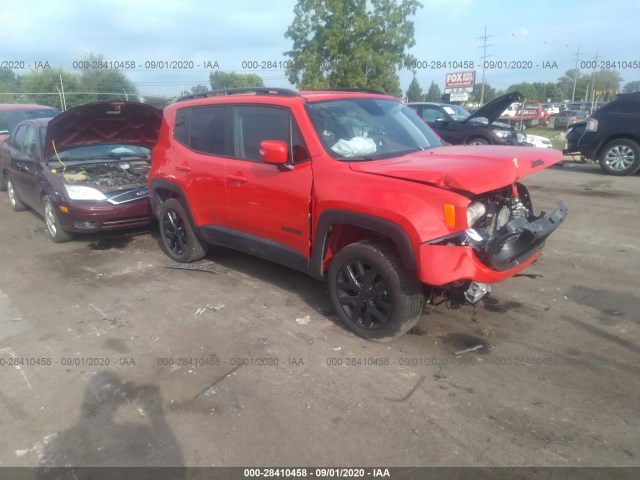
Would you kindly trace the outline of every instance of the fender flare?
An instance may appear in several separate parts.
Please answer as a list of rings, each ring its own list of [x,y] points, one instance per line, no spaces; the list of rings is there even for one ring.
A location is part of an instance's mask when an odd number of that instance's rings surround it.
[[[332,225],[337,224],[350,225],[363,228],[377,232],[387,237],[393,242],[397,249],[404,266],[411,271],[416,271],[415,256],[412,243],[406,231],[396,223],[383,218],[358,212],[334,209],[328,209],[321,213],[315,230],[310,268],[310,274],[317,278],[323,279],[322,264],[326,251],[328,234]]]

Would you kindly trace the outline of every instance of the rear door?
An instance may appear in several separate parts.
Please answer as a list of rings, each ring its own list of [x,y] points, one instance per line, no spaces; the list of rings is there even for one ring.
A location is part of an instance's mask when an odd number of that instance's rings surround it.
[[[179,155],[172,154],[181,159],[173,165],[173,174],[184,189],[196,225],[201,226],[211,225],[222,226],[227,225],[225,209],[226,202],[225,165],[231,150],[230,121],[228,117],[231,112],[230,108],[223,105],[211,105],[177,109],[174,128],[174,137],[177,141],[175,149],[180,150]]]
[[[228,206],[227,211],[229,222],[236,231],[237,238],[255,244],[252,248],[264,250],[253,252],[265,257],[264,251],[277,255],[279,250],[286,256],[294,252],[308,259],[310,244],[309,218],[312,183],[311,162],[300,131],[290,110],[282,107],[255,105],[235,105],[233,115],[234,156],[227,160],[226,179]],[[286,167],[262,163],[259,145],[262,140],[280,140],[286,142],[289,148],[291,164]],[[290,264],[286,259],[273,258],[281,263]]]
[[[12,146],[10,155],[9,176],[20,199],[36,210],[40,210],[40,203],[37,197],[37,192],[38,182],[36,157],[37,137],[37,130],[33,124],[25,123],[18,128]]]

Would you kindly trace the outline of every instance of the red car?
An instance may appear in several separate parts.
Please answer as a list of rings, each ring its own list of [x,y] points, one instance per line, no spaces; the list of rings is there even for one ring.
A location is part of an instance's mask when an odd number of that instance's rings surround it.
[[[150,151],[157,139],[162,115],[161,111],[152,106],[134,102],[98,102],[74,108],[51,119],[37,119],[22,121],[2,147],[3,172],[12,208],[17,211],[30,207],[44,216],[50,237],[55,243],[71,240],[73,232],[90,232],[148,225],[152,219],[148,197],[147,176],[150,166]]]
[[[380,92],[332,91],[295,91],[283,89],[255,88],[223,90],[189,96],[166,107],[149,177],[152,209],[159,220],[163,248],[172,259],[185,263],[204,257],[208,245],[220,245],[244,251],[288,266],[328,281],[330,297],[340,318],[359,335],[379,342],[395,338],[411,328],[421,315],[426,292],[452,292],[475,303],[488,291],[488,285],[509,278],[536,260],[547,237],[561,224],[567,212],[563,204],[550,214],[535,216],[527,188],[517,180],[562,160],[561,151],[505,146],[445,146],[437,135],[406,105]]]

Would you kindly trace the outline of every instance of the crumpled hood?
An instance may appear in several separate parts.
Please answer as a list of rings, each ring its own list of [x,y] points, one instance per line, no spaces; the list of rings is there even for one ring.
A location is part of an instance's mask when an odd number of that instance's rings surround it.
[[[453,146],[439,147],[393,159],[361,162],[351,162],[350,167],[355,171],[419,182],[447,189],[470,192],[476,194],[487,192],[509,185],[524,177],[561,161],[563,156],[560,150],[486,145],[488,146]]]
[[[488,119],[488,123],[490,124],[496,121],[511,104],[516,102],[521,103],[524,97],[521,93],[516,91],[505,94],[495,98],[473,113],[470,116],[463,120],[464,123],[483,117]]]
[[[53,118],[48,125],[45,143],[45,159],[54,154],[52,142],[55,142],[55,147],[58,152],[74,147],[98,144],[121,144],[145,147],[151,149],[157,143],[162,117],[162,111],[151,105],[135,102],[107,101],[87,104],[69,110]]]

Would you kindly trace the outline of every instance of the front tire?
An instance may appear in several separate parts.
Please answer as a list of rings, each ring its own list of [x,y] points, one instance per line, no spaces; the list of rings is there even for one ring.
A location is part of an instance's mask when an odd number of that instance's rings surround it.
[[[489,141],[481,137],[473,137],[467,141],[467,145],[488,145]]]
[[[64,230],[54,207],[49,197],[45,197],[43,200],[45,221],[48,233],[53,242],[58,243],[62,243],[70,241],[72,238],[72,234]]]
[[[602,150],[600,156],[599,161],[601,169],[605,172],[612,175],[621,176],[631,175],[640,169],[640,146],[635,141],[627,139],[615,139],[606,144]]]
[[[368,340],[383,342],[397,338],[415,326],[421,315],[424,301],[422,286],[415,275],[406,270],[394,251],[386,245],[375,241],[364,241],[349,245],[341,249],[331,261],[328,278],[329,294],[334,307],[343,322],[358,335]]]
[[[206,254],[206,245],[197,238],[191,226],[188,215],[180,202],[173,198],[169,198],[161,204],[159,216],[159,225],[163,247],[168,256],[174,260],[181,263],[189,263],[203,258]]]
[[[13,210],[17,212],[26,210],[28,208],[26,204],[23,203],[18,194],[15,190],[13,184],[10,179],[7,179],[7,188],[10,204]]]

